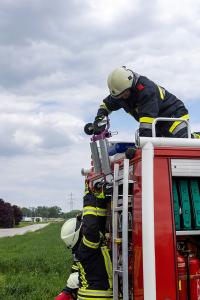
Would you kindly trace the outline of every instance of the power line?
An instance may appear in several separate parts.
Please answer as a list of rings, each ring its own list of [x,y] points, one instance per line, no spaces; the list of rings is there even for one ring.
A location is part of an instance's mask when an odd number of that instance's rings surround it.
[[[69,211],[72,211],[74,208],[74,202],[76,201],[74,196],[73,195],[72,191],[69,195],[68,199],[69,207]]]

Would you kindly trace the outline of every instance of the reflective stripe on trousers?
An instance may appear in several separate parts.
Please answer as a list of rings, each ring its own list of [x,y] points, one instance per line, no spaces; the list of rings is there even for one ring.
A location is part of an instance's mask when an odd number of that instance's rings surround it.
[[[186,124],[186,123],[178,121],[174,121],[176,122],[173,122],[172,126],[169,128],[169,132],[173,134],[175,134],[174,132],[177,126],[183,124],[187,125]],[[184,115],[178,119],[183,120],[184,120],[188,121],[189,119],[189,115],[187,114],[185,115]],[[183,127],[179,129],[177,129],[179,130],[175,132],[177,133],[180,129],[184,128]]]
[[[181,123],[176,126],[176,127],[172,132],[173,135],[176,135],[181,129],[186,128],[187,128],[187,126],[185,122],[181,122]]]
[[[104,259],[106,269],[108,277],[108,278],[110,289],[112,289],[112,264],[108,248],[106,245],[105,247],[101,247],[101,249]]]
[[[80,288],[78,291],[78,299],[82,300],[99,299],[103,300],[109,299],[113,299],[113,294],[111,289],[107,290],[96,290],[84,289]]]

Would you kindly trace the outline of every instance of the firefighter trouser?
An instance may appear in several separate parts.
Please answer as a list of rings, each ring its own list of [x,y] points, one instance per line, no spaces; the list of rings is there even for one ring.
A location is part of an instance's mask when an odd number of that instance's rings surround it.
[[[96,290],[84,289],[80,288],[78,291],[78,300],[90,300],[94,299],[105,300],[109,300],[113,299],[113,293],[111,289],[107,290]]]
[[[186,138],[188,137],[188,133],[187,126],[186,122],[181,122],[177,121],[171,122],[160,121],[162,122],[158,122],[156,126],[156,136],[161,137],[167,137],[182,138]],[[189,121],[189,115],[185,115],[181,117],[180,118],[180,119]]]

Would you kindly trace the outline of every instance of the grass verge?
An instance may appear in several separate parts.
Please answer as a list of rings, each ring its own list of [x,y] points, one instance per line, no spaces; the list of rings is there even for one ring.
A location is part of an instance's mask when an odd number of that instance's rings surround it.
[[[9,300],[51,300],[58,294],[65,285],[67,277],[70,271],[71,263],[71,256],[70,251],[66,249],[64,244],[60,238],[60,231],[62,224],[58,223],[59,224],[51,224],[41,230],[32,233],[28,233],[22,236],[9,237],[0,239],[0,299]]]
[[[21,221],[19,225],[16,225],[13,227],[18,228],[29,226],[35,224],[36,224],[38,223],[30,222]]]

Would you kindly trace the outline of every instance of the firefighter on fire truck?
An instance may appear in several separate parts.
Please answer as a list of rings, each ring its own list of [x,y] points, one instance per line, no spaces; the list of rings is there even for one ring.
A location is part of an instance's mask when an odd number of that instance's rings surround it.
[[[174,95],[170,93],[164,88],[158,85],[144,76],[138,74],[124,66],[114,69],[108,76],[107,82],[110,93],[110,95],[105,98],[99,108],[93,125],[95,133],[99,133],[104,130],[104,126],[100,125],[103,119],[112,112],[122,108],[136,119],[140,123],[139,128],[139,135],[150,137],[152,136],[152,124],[155,118],[161,117],[178,118],[189,121],[188,111],[183,102]],[[176,122],[158,122],[156,128],[156,136],[183,138],[187,137],[187,124],[183,122],[174,121]],[[200,133],[193,133],[191,137],[200,138]]]
[[[112,265],[109,248],[107,247],[105,239],[105,231],[107,212],[107,207],[108,199],[105,195],[101,184],[100,188],[98,184],[94,185],[93,192],[86,183],[86,189],[83,201],[83,213],[81,223],[74,218],[66,221],[61,230],[61,237],[69,249],[72,248],[76,258],[75,266],[79,273],[79,286],[77,298],[81,300],[98,298],[99,299],[113,299],[112,286]],[[76,299],[76,290],[70,290],[69,288],[65,288],[59,296],[57,296],[56,300],[69,300]]]

